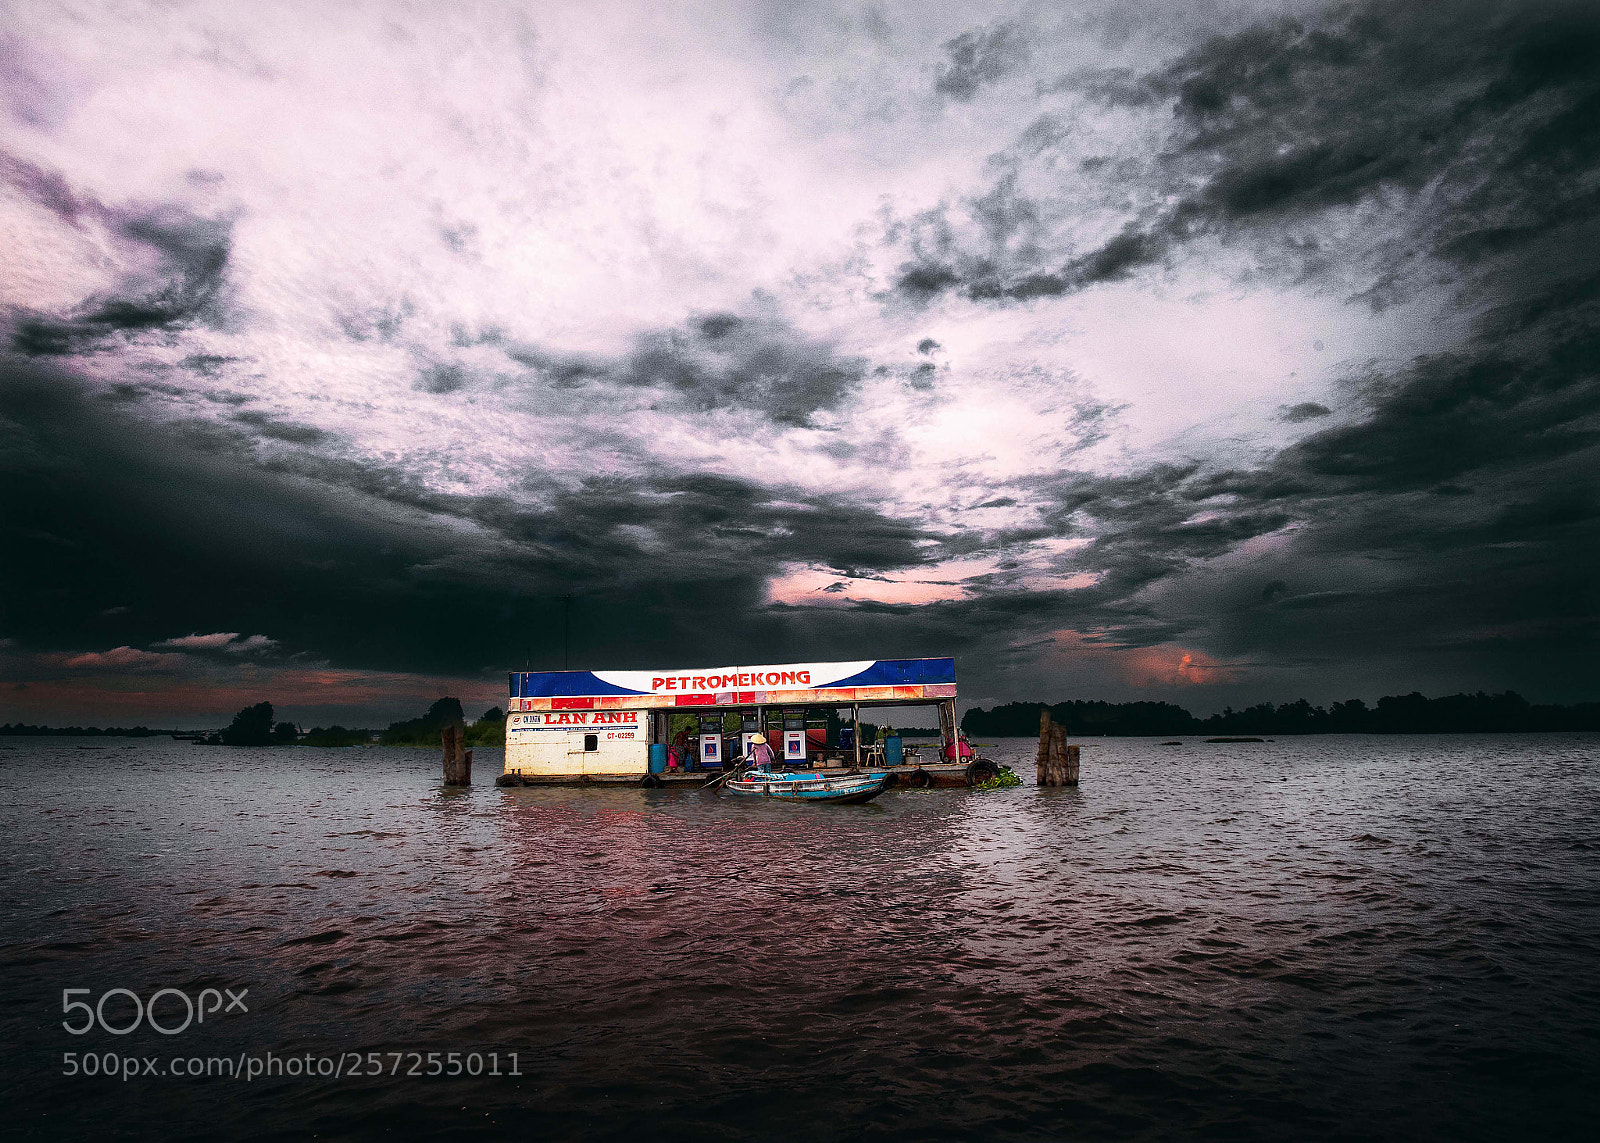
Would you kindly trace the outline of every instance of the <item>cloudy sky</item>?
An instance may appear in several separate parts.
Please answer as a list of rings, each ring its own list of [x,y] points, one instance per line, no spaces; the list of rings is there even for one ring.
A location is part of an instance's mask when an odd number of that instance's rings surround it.
[[[262,697],[305,721],[383,722],[447,691],[488,706],[513,668],[680,666],[955,654],[966,705],[1035,698],[1162,698],[1205,712],[1227,703],[1512,687],[1545,702],[1596,698],[1600,424],[1600,11],[1591,3],[906,3],[15,3],[0,24],[0,670],[0,720],[201,723]]]

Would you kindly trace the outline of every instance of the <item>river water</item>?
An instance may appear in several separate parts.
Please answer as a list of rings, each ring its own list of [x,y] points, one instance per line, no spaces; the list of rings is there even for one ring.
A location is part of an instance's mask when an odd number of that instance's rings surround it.
[[[760,804],[678,789],[494,789],[497,752],[479,751],[471,790],[443,790],[436,751],[202,748],[166,740],[0,739],[0,921],[4,1134],[22,1138],[468,1138],[930,1140],[1593,1138],[1600,1096],[1600,735],[1305,737],[1249,745],[1090,739],[1077,790],[1032,786],[1032,741],[1007,739],[985,753],[1016,765],[1027,785],[1001,791],[897,791],[859,808]],[[143,1023],[121,1036],[63,1010],[63,989],[124,1029],[142,1004],[167,987],[150,1011],[162,1026],[179,1028],[192,1002],[212,1012],[169,1036]],[[227,1064],[243,1075],[168,1075]]]

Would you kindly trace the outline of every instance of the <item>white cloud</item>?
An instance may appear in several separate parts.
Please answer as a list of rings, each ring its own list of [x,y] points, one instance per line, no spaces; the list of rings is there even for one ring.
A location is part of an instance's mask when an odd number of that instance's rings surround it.
[[[241,638],[240,632],[219,632],[210,634],[195,634],[158,641],[151,646],[182,651],[220,651],[240,655],[268,651],[278,646],[277,641],[260,634]]]
[[[203,635],[195,634],[158,641],[152,646],[183,650],[214,650],[223,648],[232,641],[239,638],[239,632],[223,632]]]

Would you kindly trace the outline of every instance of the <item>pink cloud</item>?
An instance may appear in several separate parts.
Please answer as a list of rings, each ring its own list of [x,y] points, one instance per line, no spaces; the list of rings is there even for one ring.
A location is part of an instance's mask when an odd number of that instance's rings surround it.
[[[44,656],[47,660],[53,658],[60,666],[77,670],[134,670],[138,671],[165,670],[174,670],[183,664],[184,656],[180,654],[163,654],[148,652],[128,646],[120,646],[104,652],[87,652],[74,655]]]
[[[1054,658],[1069,660],[1078,665],[1091,663],[1114,675],[1129,687],[1177,687],[1235,682],[1243,670],[1242,665],[1221,662],[1200,651],[1169,644],[1138,647],[1102,640],[1075,630],[1065,629],[1052,632]]]

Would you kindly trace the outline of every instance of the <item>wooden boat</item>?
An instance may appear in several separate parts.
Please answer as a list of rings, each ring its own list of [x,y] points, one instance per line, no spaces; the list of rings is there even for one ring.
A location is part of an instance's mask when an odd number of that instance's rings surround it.
[[[827,775],[817,772],[788,773],[772,771],[751,770],[723,783],[723,789],[743,796],[818,803],[853,804],[870,801],[886,789],[890,775],[885,772],[868,772]]]

